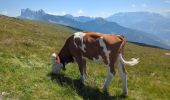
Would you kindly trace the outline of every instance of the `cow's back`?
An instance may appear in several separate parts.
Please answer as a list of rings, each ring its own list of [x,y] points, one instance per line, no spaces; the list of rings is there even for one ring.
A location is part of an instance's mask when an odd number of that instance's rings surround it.
[[[78,32],[74,34],[74,43],[75,47],[81,51],[82,56],[90,59],[95,59],[93,58],[97,59],[101,57],[100,56],[103,58],[106,58],[106,53],[108,52],[113,53],[117,53],[118,50],[121,44],[121,41],[117,36],[109,34],[104,34],[93,32]]]

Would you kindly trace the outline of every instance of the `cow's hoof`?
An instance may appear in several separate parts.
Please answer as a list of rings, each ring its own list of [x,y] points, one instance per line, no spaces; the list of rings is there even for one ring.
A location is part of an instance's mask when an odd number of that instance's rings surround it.
[[[85,76],[81,76],[80,79],[82,82],[83,84],[86,80],[86,77]]]
[[[128,93],[126,92],[124,93],[122,93],[122,97],[124,97],[124,98],[128,96]]]
[[[106,89],[104,90],[103,88],[103,91],[104,95],[108,96],[109,94],[108,90]]]
[[[107,92],[107,88],[105,87],[103,87],[102,90],[104,93]]]

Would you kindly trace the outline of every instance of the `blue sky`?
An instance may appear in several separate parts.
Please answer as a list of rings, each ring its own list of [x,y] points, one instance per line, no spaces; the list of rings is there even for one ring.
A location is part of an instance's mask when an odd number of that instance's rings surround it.
[[[46,12],[51,14],[58,15],[71,14],[75,16],[86,15],[84,16],[102,17],[106,17],[115,13],[122,12],[128,12],[143,11],[156,12],[161,13],[165,12],[170,11],[170,0],[0,0],[0,14],[4,14],[10,16],[19,16],[20,14],[20,10],[25,8],[29,8],[33,10],[37,10],[42,9]]]

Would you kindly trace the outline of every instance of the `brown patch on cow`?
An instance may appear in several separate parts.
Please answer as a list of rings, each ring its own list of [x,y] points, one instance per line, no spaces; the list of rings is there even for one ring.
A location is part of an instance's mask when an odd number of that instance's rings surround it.
[[[65,44],[61,50],[60,51],[59,55],[60,59],[61,59],[66,63],[73,62],[74,61],[73,57],[72,52],[76,52],[76,47],[74,46],[73,39],[73,35],[71,36],[66,40]],[[70,50],[74,49],[73,50],[73,51]]]
[[[57,53],[56,58],[56,64],[60,64],[60,59]]]

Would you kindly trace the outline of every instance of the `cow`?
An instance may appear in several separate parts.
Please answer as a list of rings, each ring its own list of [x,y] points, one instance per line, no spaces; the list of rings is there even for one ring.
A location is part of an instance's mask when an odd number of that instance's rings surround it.
[[[107,91],[107,88],[110,83],[115,75],[115,65],[116,61],[118,65],[119,74],[122,81],[122,85],[123,91],[122,95],[127,96],[128,91],[127,90],[127,85],[126,70],[124,64],[127,64],[131,66],[135,65],[139,62],[138,59],[132,58],[131,61],[125,61],[122,56],[124,51],[124,48],[126,41],[125,37],[122,35],[105,34],[94,32],[86,32],[82,31],[84,32],[77,32],[75,33],[67,39],[63,47],[60,51],[59,53],[53,53],[52,58],[52,63],[53,61],[52,68],[52,73],[58,73],[59,70],[63,68],[64,69],[65,69],[65,65],[71,62],[76,62],[78,65],[81,76],[80,77],[83,83],[85,81],[87,77],[86,66],[86,60],[89,59],[95,61],[97,60],[101,62],[106,66],[108,74],[107,79],[104,84],[102,89],[103,91]]]

